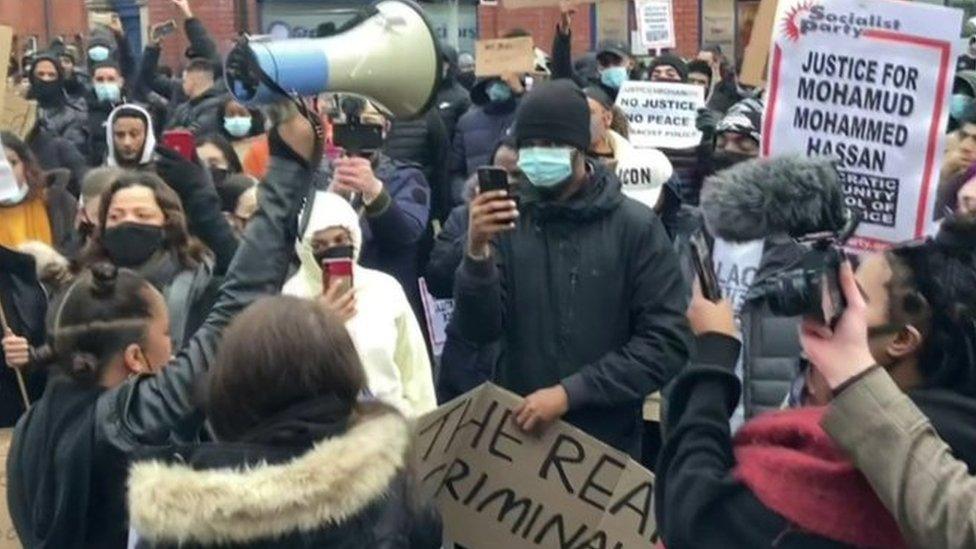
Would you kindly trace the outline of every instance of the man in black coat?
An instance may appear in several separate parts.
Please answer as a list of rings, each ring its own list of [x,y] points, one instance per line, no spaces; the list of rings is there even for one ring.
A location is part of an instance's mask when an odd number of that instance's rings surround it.
[[[519,185],[520,207],[502,191],[479,194],[472,202],[466,253],[455,282],[456,309],[454,319],[463,337],[478,344],[501,340],[504,352],[493,377],[497,383],[527,397],[515,416],[522,429],[532,431],[561,417],[619,449],[637,457],[641,442],[641,408],[645,397],[660,389],[687,362],[690,336],[685,317],[688,289],[662,223],[649,208],[623,195],[621,182],[613,173],[585,159],[590,142],[590,117],[587,101],[579,87],[566,79],[541,84],[522,100],[514,124],[519,156],[518,165],[528,181]]]
[[[442,56],[443,78],[436,97],[436,104],[447,132],[449,143],[453,141],[455,127],[461,116],[465,114],[472,104],[468,90],[460,84],[457,78],[458,74],[458,51],[449,45],[442,45]]]

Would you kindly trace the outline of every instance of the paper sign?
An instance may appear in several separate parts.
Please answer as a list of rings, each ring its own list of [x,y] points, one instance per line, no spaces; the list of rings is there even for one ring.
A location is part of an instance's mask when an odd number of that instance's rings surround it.
[[[780,20],[776,17],[777,7],[777,0],[761,0],[743,56],[743,63],[739,79],[740,83],[751,86],[761,86],[765,83],[767,71],[767,63],[770,45],[772,38],[774,20]],[[784,0],[785,4],[789,0]]]
[[[0,202],[5,202],[14,201],[20,197],[20,188],[13,173],[11,165],[6,157],[4,148],[0,145]]]
[[[446,330],[454,310],[454,299],[437,299],[428,291],[425,279],[420,277],[419,282],[420,293],[428,328],[429,338],[434,357],[441,357],[446,340]]]
[[[476,42],[476,76],[497,76],[509,73],[527,73],[533,71],[535,64],[534,40],[530,37],[517,37],[519,38],[484,40]]]
[[[601,547],[652,548],[658,540],[653,510],[654,476],[630,458],[560,420],[539,436],[525,434],[514,425],[511,412],[523,399],[487,383],[420,418],[416,423],[413,462],[424,495],[433,499],[442,515],[446,539],[463,546],[520,549],[547,547]]]
[[[2,103],[2,110],[0,110],[0,129],[12,132],[23,140],[34,126],[37,116],[37,101],[27,100],[18,95],[14,90],[7,90],[3,96]]]
[[[698,146],[703,136],[695,126],[698,110],[704,106],[704,89],[697,85],[674,83],[628,81],[621,87],[616,103],[627,116],[630,126],[629,139],[634,146],[641,148],[659,148],[680,149]]]
[[[740,243],[730,242],[720,238],[715,238],[712,251],[712,257],[716,278],[723,297],[730,300],[737,317],[741,311],[747,293],[755,279],[761,263],[765,243],[764,239]]]
[[[5,429],[0,429],[0,478],[3,483],[4,489],[0,503],[0,537],[0,549],[16,549],[22,547],[18,539],[17,534],[10,517],[6,494],[6,465],[13,433],[13,429],[7,428]]]
[[[615,167],[615,172],[622,184],[624,194],[652,208],[656,206],[663,186],[672,175],[673,170],[662,169],[671,166],[666,157],[659,151],[651,149],[636,149],[634,153],[621,160]]]
[[[635,10],[639,35],[644,49],[652,49],[671,48],[675,47],[675,34],[671,0],[635,0]]]
[[[769,156],[793,153],[836,158],[848,206],[860,211],[864,219],[849,246],[856,250],[881,250],[899,241],[920,238],[934,230],[933,214],[955,61],[954,47],[962,20],[962,11],[920,3],[880,0],[865,3],[858,0],[780,0],[770,61],[769,93],[763,120],[762,155]]]

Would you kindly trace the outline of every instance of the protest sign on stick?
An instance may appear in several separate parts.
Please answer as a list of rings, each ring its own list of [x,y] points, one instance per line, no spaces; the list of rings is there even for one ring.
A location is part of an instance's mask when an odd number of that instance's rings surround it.
[[[704,89],[700,86],[688,84],[657,82],[644,82],[628,81],[621,87],[616,103],[627,116],[630,126],[629,140],[635,147],[642,148],[652,147],[677,149],[693,147],[700,143],[702,135],[695,125],[698,110],[704,106]]]
[[[535,64],[535,55],[533,39],[529,37],[517,37],[519,38],[481,40],[476,43],[476,64],[475,71],[477,76],[497,76],[509,73],[525,73],[533,71]]]
[[[515,426],[511,415],[522,399],[491,384],[485,384],[420,418],[415,426],[416,440],[412,461],[424,494],[434,500],[442,515],[446,539],[466,547],[501,547],[512,549],[547,547],[603,547],[652,548],[658,540],[653,510],[654,476],[627,456],[563,422],[557,422],[538,436],[526,434]]]
[[[770,58],[769,88],[762,133],[762,155],[768,156],[792,153],[837,158],[847,205],[860,211],[864,219],[849,246],[856,250],[879,250],[901,241],[922,237],[934,228],[933,215],[955,58],[953,49],[962,22],[962,11],[919,3],[879,0],[865,3],[857,0],[780,0]]]
[[[670,48],[675,47],[675,34],[671,0],[635,0],[635,10],[640,40],[643,50]]]
[[[777,0],[761,0],[748,43],[744,50],[742,67],[739,76],[739,82],[745,85],[754,86],[763,86],[766,81],[768,58],[773,32],[773,26],[777,10]],[[783,0],[785,4],[789,0]]]

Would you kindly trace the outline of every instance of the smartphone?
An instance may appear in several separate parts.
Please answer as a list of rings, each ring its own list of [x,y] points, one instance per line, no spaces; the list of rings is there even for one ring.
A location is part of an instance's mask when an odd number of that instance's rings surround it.
[[[721,289],[718,283],[710,251],[703,233],[700,231],[691,236],[689,242],[691,250],[691,256],[703,296],[710,301],[717,302],[722,299]]]
[[[102,25],[110,28],[113,25],[114,21],[118,19],[118,15],[114,12],[91,12],[89,16],[90,23],[94,25]]]
[[[176,23],[174,19],[170,19],[170,20],[152,27],[151,35],[152,41],[157,41],[164,37],[174,33],[176,31],[177,27]]]
[[[195,138],[191,131],[179,129],[165,131],[162,136],[163,145],[176,151],[182,156],[189,161],[193,162],[196,154]]]
[[[509,191],[508,178],[508,174],[504,169],[495,167],[479,167],[477,171],[479,194],[494,191]]]
[[[340,294],[345,293],[353,287],[353,277],[354,251],[352,246],[337,246],[329,249],[325,252],[321,265],[323,273],[323,293],[327,292],[333,280],[338,279],[340,282]]]
[[[380,125],[351,123],[333,124],[332,130],[334,146],[344,149],[349,156],[371,156],[373,152],[383,147],[383,129]]]

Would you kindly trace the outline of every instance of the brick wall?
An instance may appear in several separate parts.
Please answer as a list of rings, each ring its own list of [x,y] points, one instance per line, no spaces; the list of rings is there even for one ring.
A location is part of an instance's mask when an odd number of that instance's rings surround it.
[[[257,31],[257,10],[255,0],[247,0],[249,11],[248,21],[249,29],[238,29],[234,0],[192,0],[191,4],[194,14],[206,27],[222,54],[227,54],[240,30]],[[181,13],[170,0],[148,0],[149,21],[151,25],[174,18],[180,26],[180,31],[164,39],[161,62],[179,70],[186,62],[184,55],[188,42],[182,29],[183,21]]]
[[[676,41],[677,45],[676,49],[678,54],[684,57],[693,57],[699,51],[700,29],[700,4],[699,0],[672,0],[674,13]]]
[[[559,8],[555,7],[508,10],[500,6],[478,6],[479,39],[501,38],[512,29],[521,28],[531,33],[535,40],[536,46],[547,52],[551,52],[552,42],[555,31],[555,26],[559,19]],[[590,10],[584,7],[578,10],[573,20],[573,38],[572,49],[574,54],[581,54],[591,49],[591,27]]]
[[[0,0],[0,24],[12,26],[17,37],[21,39],[34,35],[38,37],[38,44],[43,50],[49,43],[51,37],[60,35],[64,35],[68,42],[72,42],[75,34],[85,34],[87,27],[87,17],[84,0],[48,0],[51,17],[50,25],[52,36],[48,37],[46,31],[44,13],[44,0]]]

